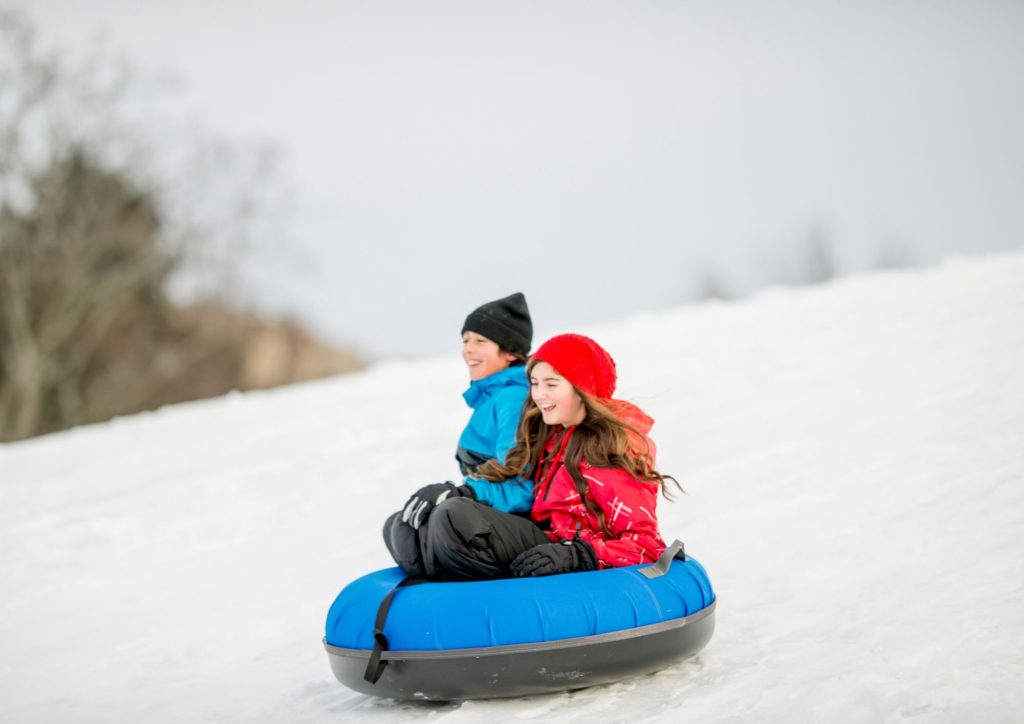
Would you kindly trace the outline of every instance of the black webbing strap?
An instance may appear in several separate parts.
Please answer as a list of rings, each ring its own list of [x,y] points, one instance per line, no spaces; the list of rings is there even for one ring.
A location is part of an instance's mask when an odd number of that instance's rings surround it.
[[[364,679],[374,685],[379,679],[388,662],[382,659],[382,653],[388,649],[388,641],[383,631],[392,600],[396,592],[401,588],[426,582],[428,578],[416,576],[412,576],[404,579],[391,589],[381,602],[379,606],[374,626],[374,636],[375,644],[370,656],[366,670],[364,674]]]
[[[670,566],[673,559],[678,558],[684,561],[686,560],[685,549],[684,543],[676,539],[671,545],[667,547],[656,563],[644,568],[640,569],[640,573],[649,578],[653,578],[661,576],[668,572]]]

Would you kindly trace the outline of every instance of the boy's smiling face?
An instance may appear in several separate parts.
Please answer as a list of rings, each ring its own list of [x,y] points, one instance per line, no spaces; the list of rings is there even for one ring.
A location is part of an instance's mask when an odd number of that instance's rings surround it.
[[[474,381],[479,380],[506,368],[516,359],[515,355],[502,352],[498,344],[481,335],[471,331],[466,331],[462,337],[462,357],[468,367],[470,379]]]

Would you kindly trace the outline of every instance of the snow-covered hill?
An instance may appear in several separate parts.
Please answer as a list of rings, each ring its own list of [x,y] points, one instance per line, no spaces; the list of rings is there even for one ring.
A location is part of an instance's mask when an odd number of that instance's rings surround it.
[[[701,305],[588,329],[620,362],[620,396],[637,401],[655,417],[661,469],[682,479],[690,495],[660,506],[664,534],[680,538],[709,571],[719,596],[716,636],[698,658],[651,676],[588,690],[528,699],[408,705],[354,694],[333,681],[321,644],[323,617],[336,592],[355,576],[390,563],[379,537],[380,524],[414,487],[455,474],[451,452],[467,413],[460,398],[466,377],[456,354],[413,363],[383,364],[363,373],[289,388],[184,405],[0,448],[0,722],[145,722],[646,721],[1011,722],[1024,718],[1024,273],[1024,253],[947,264],[936,270],[881,273],[803,289],[774,289],[743,303]]]

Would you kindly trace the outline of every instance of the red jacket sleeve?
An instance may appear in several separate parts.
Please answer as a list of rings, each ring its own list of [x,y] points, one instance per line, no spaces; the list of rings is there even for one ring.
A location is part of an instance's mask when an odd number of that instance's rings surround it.
[[[581,537],[594,548],[601,568],[616,567],[654,562],[666,547],[659,534],[656,511],[658,487],[656,483],[636,481],[626,470],[586,467],[580,471],[587,480],[591,499],[599,506],[611,535],[607,536],[596,530],[581,532]]]

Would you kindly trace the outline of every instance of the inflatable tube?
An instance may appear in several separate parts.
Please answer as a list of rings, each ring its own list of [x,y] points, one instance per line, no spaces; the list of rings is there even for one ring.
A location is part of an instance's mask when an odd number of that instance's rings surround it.
[[[653,672],[702,650],[714,631],[715,596],[703,566],[689,556],[671,561],[671,549],[658,564],[534,578],[449,583],[431,582],[394,589],[406,577],[399,568],[381,570],[353,581],[341,591],[328,613],[324,643],[334,676],[343,684],[362,693],[401,699],[442,700],[523,696],[608,683],[632,676]],[[381,602],[394,591],[383,630],[387,648],[380,655],[383,667],[375,684],[369,681],[368,666],[375,642],[374,628]]]

